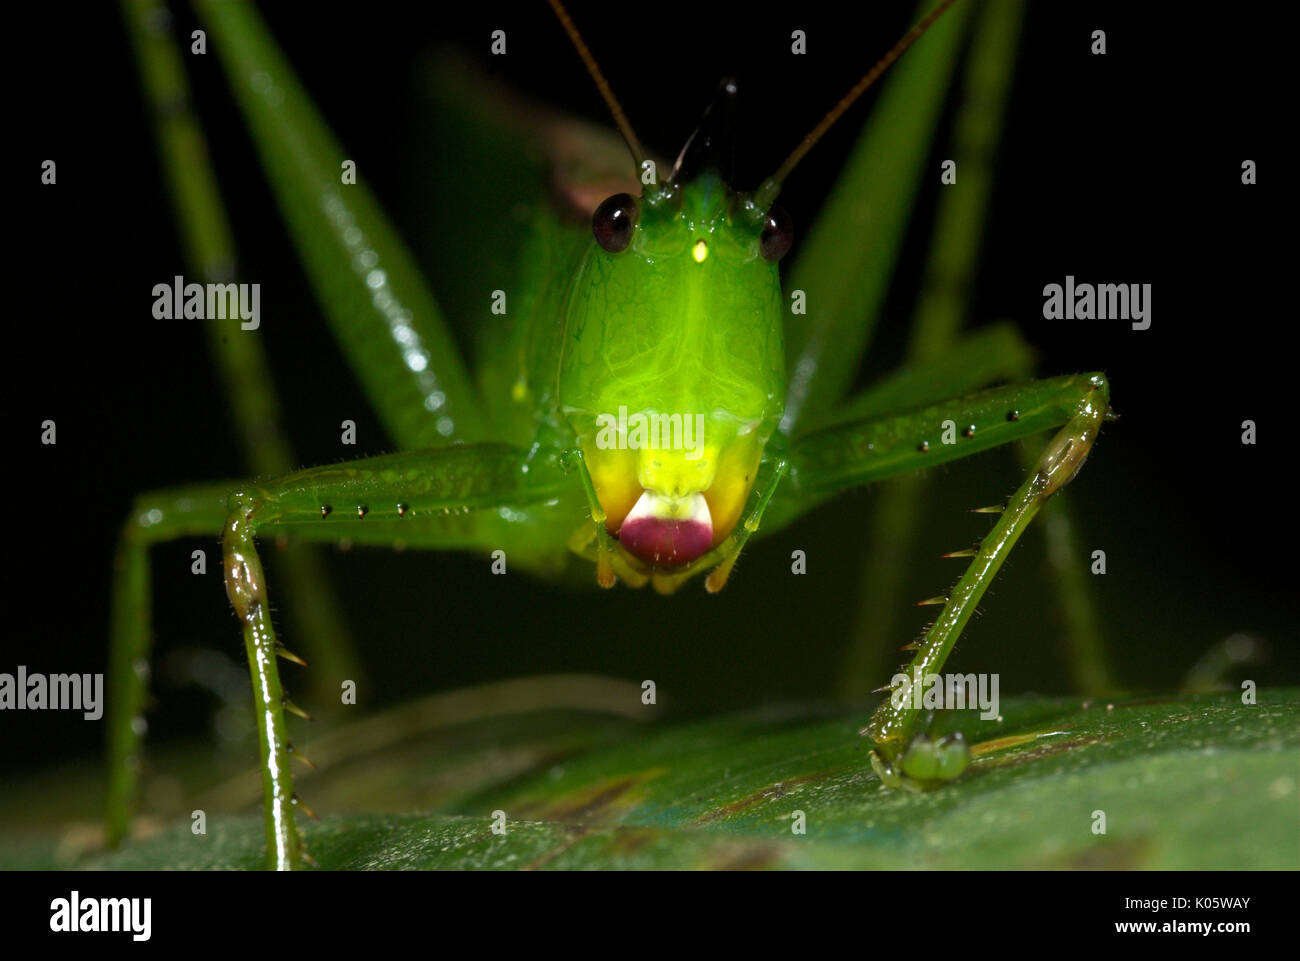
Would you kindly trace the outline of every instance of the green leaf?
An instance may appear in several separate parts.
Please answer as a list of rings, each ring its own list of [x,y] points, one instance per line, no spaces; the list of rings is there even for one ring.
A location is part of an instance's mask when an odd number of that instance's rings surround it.
[[[975,712],[949,712],[935,730],[962,729],[973,742],[974,759],[966,774],[952,785],[923,794],[885,790],[871,772],[857,728],[867,717],[806,708],[760,712],[650,729],[624,721],[581,721],[581,735],[562,735],[555,724],[518,724],[486,738],[463,728],[455,736],[472,740],[479,774],[465,790],[444,793],[439,815],[332,815],[305,828],[307,848],[322,869],[411,868],[629,868],[1200,868],[1300,868],[1300,823],[1296,816],[1300,697],[1288,689],[1260,692],[1259,705],[1242,705],[1236,693],[1164,699],[1007,701],[1000,722],[980,722]],[[89,862],[91,868],[257,868],[264,844],[260,817],[212,818],[206,836],[193,836],[186,825]],[[434,761],[406,753],[399,766],[426,785],[470,759],[463,751],[449,759]],[[800,810],[806,817],[806,835],[792,834],[791,815]],[[506,812],[506,834],[492,833],[492,812]],[[1106,834],[1094,834],[1097,810],[1105,813]],[[328,774],[308,789],[327,790]],[[355,784],[356,768],[338,774]]]

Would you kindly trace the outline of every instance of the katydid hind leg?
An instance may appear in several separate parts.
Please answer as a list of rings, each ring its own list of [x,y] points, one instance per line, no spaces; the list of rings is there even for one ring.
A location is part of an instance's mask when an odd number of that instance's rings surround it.
[[[139,69],[140,85],[152,112],[154,132],[180,235],[186,273],[204,284],[225,284],[242,280],[231,227],[204,131],[193,107],[182,54],[164,4],[151,2],[124,4],[123,12]],[[289,473],[297,463],[283,423],[282,407],[263,342],[264,332],[260,326],[231,335],[228,322],[213,314],[204,319],[208,345],[250,476]],[[335,677],[349,677],[363,683],[360,663],[319,554],[307,545],[293,545],[277,555],[274,564],[283,583],[286,607],[304,654],[320,669],[312,674],[313,685],[323,685]],[[323,686],[312,693],[324,694]]]
[[[391,439],[408,449],[481,439],[487,432],[486,418],[472,380],[442,312],[407,247],[362,178],[343,186],[339,166],[349,158],[332,134],[253,5],[202,2],[196,5],[255,143],[291,235],[295,239],[330,328]]]
[[[962,737],[949,736],[935,742],[921,729],[924,713],[912,692],[929,677],[938,675],[976,607],[1020,537],[1049,499],[1074,477],[1086,459],[1109,410],[1105,380],[1098,376],[1093,380],[1091,392],[1080,399],[1074,412],[1040,455],[1023,484],[1007,502],[991,532],[983,538],[962,578],[942,599],[942,611],[915,649],[914,658],[886,685],[891,695],[881,704],[863,733],[873,739],[872,765],[886,784],[925,788],[944,783],[962,773],[970,756]]]

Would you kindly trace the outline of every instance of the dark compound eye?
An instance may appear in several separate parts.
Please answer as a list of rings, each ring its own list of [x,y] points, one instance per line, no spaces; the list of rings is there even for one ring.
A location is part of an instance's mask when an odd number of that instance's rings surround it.
[[[769,212],[761,234],[759,248],[761,256],[769,262],[777,262],[789,249],[793,240],[793,226],[789,217],[781,207],[773,205]]]
[[[595,239],[602,249],[611,253],[618,253],[627,248],[631,240],[639,211],[636,198],[626,192],[609,197],[599,205],[593,216],[592,228]]]

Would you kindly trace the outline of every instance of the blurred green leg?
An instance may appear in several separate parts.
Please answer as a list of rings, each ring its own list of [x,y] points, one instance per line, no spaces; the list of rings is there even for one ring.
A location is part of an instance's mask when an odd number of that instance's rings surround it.
[[[478,395],[435,298],[411,254],[367,186],[363,170],[352,183],[342,181],[343,166],[353,159],[333,136],[252,3],[204,3],[195,3],[261,160],[267,179],[334,337],[374,410],[397,447],[413,450],[484,438],[487,426]]]
[[[920,516],[919,505],[925,479],[917,474],[894,479],[873,490],[872,514],[866,538],[868,552],[859,572],[856,613],[849,635],[849,644],[838,681],[839,696],[846,701],[862,701],[877,687],[888,657],[900,644],[903,605],[899,600],[907,595],[908,565],[915,548],[914,530]]]
[[[951,155],[956,164],[956,182],[943,187],[920,298],[909,339],[906,364],[915,370],[930,370],[929,383],[912,381],[916,396],[905,397],[895,388],[892,399],[903,409],[925,403],[925,391],[945,390],[948,397],[1003,379],[1021,379],[1030,372],[1031,352],[1012,327],[1003,328],[1000,344],[988,337],[981,352],[971,351],[967,342],[953,344],[965,316],[991,196],[995,153],[1000,140],[1024,8],[1018,0],[995,0],[980,10],[963,76],[961,101],[955,125]],[[861,573],[858,611],[841,680],[841,696],[858,700],[869,693],[890,649],[897,646],[900,606],[896,599],[904,592],[907,563],[914,554],[926,477],[914,474],[882,487],[877,494],[869,539],[872,549]],[[964,372],[944,371],[954,361],[963,362]]]
[[[155,134],[176,215],[186,267],[203,283],[230,283],[238,280],[234,247],[201,125],[192,109],[183,63],[165,6],[153,0],[124,0],[123,10],[139,68],[143,91],[153,114]],[[241,330],[230,320],[208,318],[205,322],[209,346],[232,413],[240,448],[246,452],[249,473],[260,475],[289,473],[296,463],[281,423],[279,402],[259,331]],[[307,545],[291,544],[274,559],[289,598],[287,609],[296,643],[316,669],[308,677],[311,693],[322,703],[344,677],[363,684],[360,662],[319,556]]]
[[[151,568],[148,551],[153,544],[185,536],[215,536],[226,515],[226,497],[234,482],[229,482],[150,493],[138,498],[123,528],[115,560],[112,601],[107,718],[108,782],[105,828],[107,845],[113,848],[127,835],[136,798],[142,763],[142,742],[146,727],[144,712],[150,674],[151,628]]]
[[[805,290],[809,312],[791,318],[786,327],[788,383],[786,407],[779,429],[788,436],[820,428],[852,386],[894,274],[894,268],[925,170],[928,156],[966,32],[970,4],[954,5],[888,73],[864,130],[801,249],[792,272],[783,278],[784,291]],[[933,9],[934,0],[921,0],[914,20]],[[868,235],[871,243],[846,243],[846,238]]]
[[[1076,688],[1080,694],[1095,695],[1116,691],[1116,683],[1107,665],[1105,646],[1086,572],[1088,565],[1075,537],[1073,503],[1066,494],[1060,494],[1044,507],[1042,530],[1045,541],[1049,575],[1062,611],[1067,657]]]
[[[877,487],[868,540],[870,549],[860,575],[857,613],[839,683],[839,694],[846,700],[861,700],[875,688],[889,652],[898,646],[901,606],[897,599],[904,594],[907,561],[913,552],[925,477],[915,474],[899,477]],[[902,411],[982,387],[993,381],[1024,376],[1031,364],[1031,351],[1011,324],[998,324],[959,340],[952,350],[935,359],[907,367],[869,389],[848,404],[836,420],[853,412],[864,418]]]

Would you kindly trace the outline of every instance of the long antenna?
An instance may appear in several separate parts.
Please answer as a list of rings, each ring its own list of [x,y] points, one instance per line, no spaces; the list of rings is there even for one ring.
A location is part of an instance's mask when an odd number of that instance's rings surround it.
[[[784,180],[809,151],[836,122],[853,103],[950,7],[958,0],[942,0],[942,2],[913,26],[855,85],[825,116],[791,153],[781,165],[775,174],[762,184],[755,198],[761,207],[766,208],[776,196]]]
[[[560,0],[549,0],[550,5],[573,44],[611,112],[618,128],[633,157],[638,169],[645,158],[646,154],[623,110],[590,51],[565,8]]]

